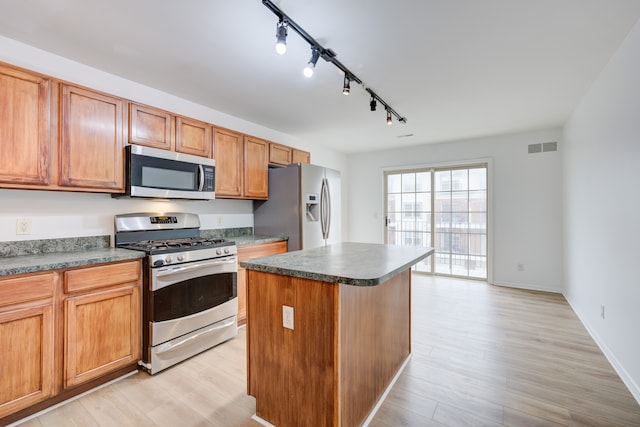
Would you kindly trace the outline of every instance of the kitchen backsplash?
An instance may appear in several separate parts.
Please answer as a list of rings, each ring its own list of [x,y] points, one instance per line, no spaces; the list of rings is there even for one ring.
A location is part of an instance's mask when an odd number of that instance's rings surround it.
[[[107,235],[103,236],[77,237],[69,238],[47,239],[0,242],[0,257],[7,257],[62,252],[74,252],[95,249],[109,248],[111,245],[111,237]],[[209,238],[220,238],[229,239],[235,237],[253,236],[253,227],[239,227],[237,228],[228,228],[220,229],[200,230],[201,236]]]
[[[0,242],[0,256],[5,257],[61,252],[74,252],[86,250],[106,248],[110,247],[110,236],[93,236],[91,237],[63,238],[55,239],[29,240]]]

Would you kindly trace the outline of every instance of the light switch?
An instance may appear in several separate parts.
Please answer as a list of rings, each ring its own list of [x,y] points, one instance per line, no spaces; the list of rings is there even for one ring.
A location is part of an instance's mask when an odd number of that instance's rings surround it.
[[[289,329],[294,330],[294,308],[289,306],[283,305],[282,308],[283,323],[283,327]]]

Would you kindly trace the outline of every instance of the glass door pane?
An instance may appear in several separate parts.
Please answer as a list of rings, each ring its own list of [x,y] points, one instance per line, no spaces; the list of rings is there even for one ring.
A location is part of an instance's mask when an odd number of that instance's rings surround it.
[[[432,247],[431,223],[432,219],[431,171],[422,171],[414,172],[403,171],[394,173],[385,173],[386,199],[385,216],[386,220],[385,243],[399,245],[406,245]],[[432,272],[431,261],[430,257],[415,265],[415,271]]]
[[[471,167],[442,168],[425,170],[385,172],[385,242],[391,244],[429,246],[435,249],[435,255],[419,263],[414,269],[438,274],[487,279],[487,169],[485,164]]]

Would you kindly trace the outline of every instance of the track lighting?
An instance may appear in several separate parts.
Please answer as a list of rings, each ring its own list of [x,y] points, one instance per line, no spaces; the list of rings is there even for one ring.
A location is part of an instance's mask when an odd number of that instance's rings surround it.
[[[285,53],[287,48],[286,46],[287,28],[285,20],[281,20],[277,25],[277,31],[276,35],[277,37],[277,41],[275,47],[276,52],[281,55]]]
[[[343,87],[343,92],[341,92],[345,95],[349,95],[350,93],[350,81],[349,77],[345,75]]]
[[[315,67],[320,55],[319,50],[314,47],[312,47],[312,55],[307,65],[304,69],[303,72],[304,76],[309,77],[313,75]]]
[[[361,86],[372,96],[369,103],[371,111],[376,111],[378,101],[384,107],[387,114],[387,124],[392,125],[392,116],[395,116],[399,122],[405,124],[408,120],[397,113],[394,109],[369,87],[365,86],[362,80],[348,69],[336,58],[337,54],[330,49],[325,48],[270,0],[262,0],[262,3],[278,17],[279,21],[277,25],[277,38],[276,51],[280,54],[284,54],[286,50],[286,40],[288,27],[292,29],[311,46],[312,56],[303,72],[306,77],[312,77],[317,61],[321,57],[327,62],[331,63],[344,73],[343,95],[350,94],[350,82],[352,81]]]

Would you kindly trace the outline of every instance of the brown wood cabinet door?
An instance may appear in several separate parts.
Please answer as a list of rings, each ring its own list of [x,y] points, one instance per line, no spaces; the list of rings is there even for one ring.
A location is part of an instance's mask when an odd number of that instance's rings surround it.
[[[216,165],[215,186],[216,198],[238,198],[242,197],[243,143],[243,137],[240,133],[221,128],[214,128],[214,144]]]
[[[45,78],[25,72],[6,67],[0,66],[0,182],[19,184],[32,184],[45,185],[49,182],[48,161],[50,146],[49,132],[50,116],[50,81]]]
[[[179,116],[176,119],[176,144],[175,151],[204,157],[211,157],[212,149],[212,125],[207,123]]]
[[[155,108],[133,103],[129,103],[129,126],[128,139],[130,143],[168,150],[172,150],[174,146],[175,124],[175,118],[171,113]]]
[[[68,388],[85,382],[140,360],[141,353],[141,303],[139,286],[128,286],[115,289],[67,298],[64,302],[65,335],[64,340],[64,387]]]
[[[268,243],[248,245],[238,247],[238,261],[242,261],[247,259],[283,253],[287,252],[287,241],[277,241]],[[242,324],[246,322],[247,311],[246,306],[247,273],[246,269],[238,266],[237,283],[238,309],[237,319],[239,324]]]
[[[115,97],[68,85],[62,85],[61,100],[61,112],[60,161],[61,167],[60,186],[89,188],[96,191],[117,192],[123,190],[123,122],[123,100]]]
[[[292,151],[292,162],[290,163],[310,163],[310,153],[305,151],[299,150],[294,148]]]
[[[5,312],[0,308],[0,418],[32,405],[53,395],[54,373],[54,328],[52,304],[51,300],[46,305]]]
[[[269,143],[269,164],[285,165],[289,165],[292,161],[292,148],[290,147],[275,143]]]
[[[268,199],[268,163],[269,143],[264,140],[249,136],[244,136],[244,171],[243,194],[246,198],[253,199]]]

